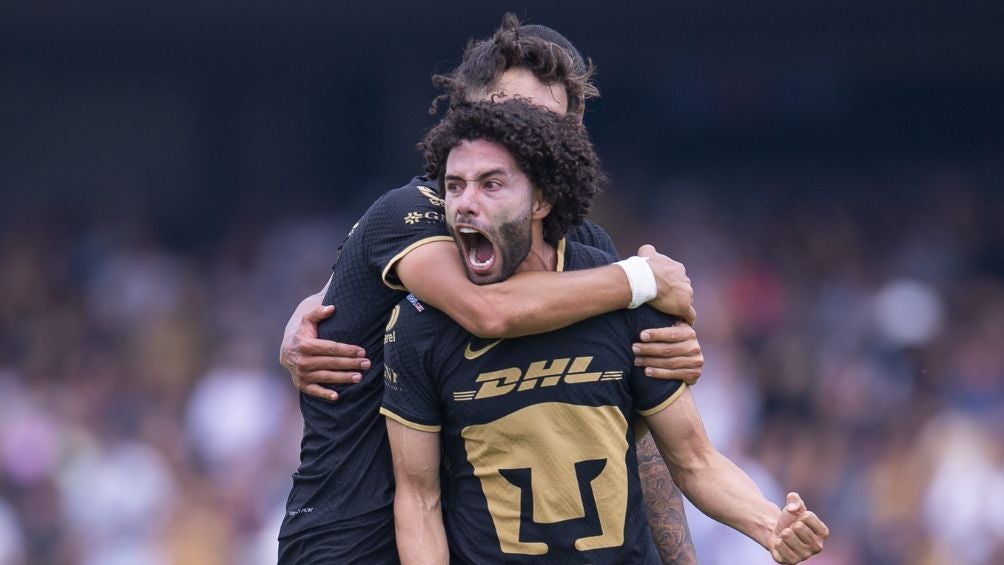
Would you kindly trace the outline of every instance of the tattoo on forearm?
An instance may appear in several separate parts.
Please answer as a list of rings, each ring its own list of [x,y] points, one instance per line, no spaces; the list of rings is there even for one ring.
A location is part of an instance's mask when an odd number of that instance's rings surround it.
[[[639,473],[649,522],[657,548],[663,563],[667,565],[693,565],[698,563],[695,549],[690,534],[685,515],[682,494],[676,485],[651,436],[647,435],[637,443],[637,453],[639,465]]]

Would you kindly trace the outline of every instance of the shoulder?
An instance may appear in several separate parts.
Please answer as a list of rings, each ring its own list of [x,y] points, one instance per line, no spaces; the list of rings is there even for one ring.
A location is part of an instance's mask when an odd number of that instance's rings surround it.
[[[673,326],[680,320],[677,317],[661,312],[645,304],[633,310],[627,310],[629,317],[632,321],[635,328],[639,331],[650,328],[657,328]]]
[[[425,205],[435,208],[443,208],[445,203],[438,191],[438,184],[424,177],[414,177],[410,182],[400,187],[391,190],[385,193],[371,206],[371,210],[376,209],[396,208]]]
[[[566,240],[565,244],[564,255],[565,259],[564,270],[582,270],[610,264],[617,260],[616,257],[607,252],[597,248],[574,241]]]
[[[582,224],[570,227],[566,236],[570,240],[578,242],[587,246],[599,249],[617,257],[617,252],[612,240],[608,233],[602,227],[587,219]]]
[[[417,177],[407,184],[386,193],[376,201],[367,213],[369,227],[368,231],[386,232],[393,235],[408,238],[412,234],[422,234],[430,230],[436,233],[445,233],[445,215],[444,210],[445,202],[440,196],[435,185],[422,177]]]
[[[453,324],[452,320],[440,311],[423,303],[413,294],[409,294],[394,307],[385,332],[385,343],[396,343],[399,334],[406,335],[410,339],[432,340]]]

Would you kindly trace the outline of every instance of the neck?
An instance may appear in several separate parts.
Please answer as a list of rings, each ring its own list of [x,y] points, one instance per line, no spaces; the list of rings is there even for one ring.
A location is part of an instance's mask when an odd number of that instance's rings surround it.
[[[532,225],[532,238],[531,247],[526,257],[516,272],[529,271],[554,271],[557,267],[557,255],[556,248],[544,240],[543,233],[543,227],[541,222],[534,222]]]

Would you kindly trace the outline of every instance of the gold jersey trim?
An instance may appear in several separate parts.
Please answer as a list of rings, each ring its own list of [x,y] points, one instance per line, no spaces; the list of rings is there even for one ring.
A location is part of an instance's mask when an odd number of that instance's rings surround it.
[[[566,239],[562,237],[557,244],[556,250],[557,254],[556,268],[556,272],[564,272],[565,262]]]
[[[432,433],[437,433],[441,431],[441,425],[433,426],[420,424],[410,421],[403,417],[384,407],[380,407],[380,413],[383,415],[394,420],[403,425],[413,430]]]
[[[383,270],[382,275],[382,280],[387,287],[396,290],[407,291],[408,289],[403,285],[391,283],[388,279],[388,275],[395,265],[409,253],[417,248],[427,244],[439,241],[454,243],[454,239],[450,236],[440,236],[442,235],[425,238],[414,242],[393,257],[387,264]]]
[[[653,415],[663,410],[669,406],[679,398],[687,388],[687,383],[682,383],[679,389],[676,391],[668,398],[656,406],[646,410],[638,410],[637,413],[645,417]]]

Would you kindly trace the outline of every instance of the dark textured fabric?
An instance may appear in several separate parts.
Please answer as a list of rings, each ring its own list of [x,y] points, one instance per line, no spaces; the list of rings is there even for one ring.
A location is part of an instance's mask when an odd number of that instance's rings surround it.
[[[384,508],[358,517],[306,530],[293,537],[279,539],[278,565],[399,565],[395,542],[392,509]]]
[[[420,177],[405,186],[388,192],[373,204],[349,234],[339,250],[325,304],[336,304],[336,313],[319,325],[319,337],[363,347],[372,363],[359,384],[331,387],[339,391],[339,400],[335,403],[300,393],[300,405],[304,421],[300,467],[294,475],[280,536],[285,537],[307,529],[390,507],[393,500],[393,478],[384,420],[378,414],[383,384],[383,330],[393,306],[407,293],[388,287],[381,279],[385,268],[397,255],[417,242],[449,235],[442,219],[443,209],[434,187]]]
[[[453,563],[660,563],[647,522],[637,469],[634,422],[639,412],[659,408],[682,390],[682,382],[649,379],[634,365],[631,344],[642,329],[672,325],[673,320],[647,307],[601,315],[549,334],[502,340],[477,339],[440,312],[410,297],[399,304],[395,323],[387,331],[383,413],[405,425],[424,431],[439,431],[450,474],[443,495],[449,508],[446,519]],[[571,242],[565,252],[566,270],[609,264],[611,256]]]

